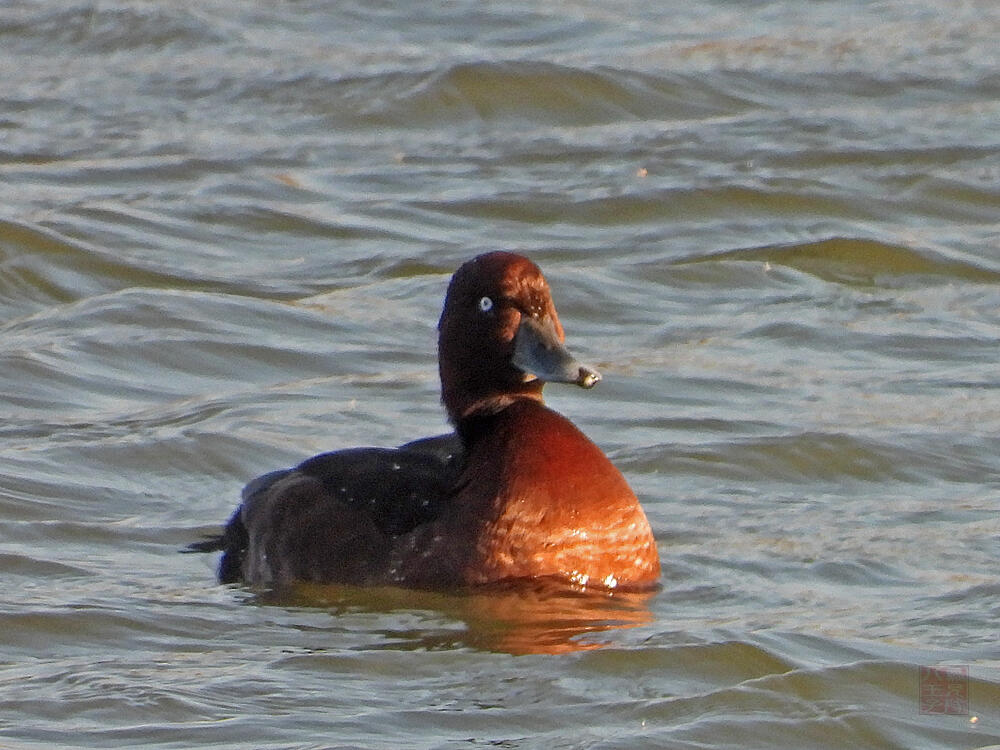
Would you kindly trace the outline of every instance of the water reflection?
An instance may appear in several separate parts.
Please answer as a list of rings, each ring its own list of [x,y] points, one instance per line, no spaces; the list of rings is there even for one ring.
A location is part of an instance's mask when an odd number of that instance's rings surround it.
[[[254,595],[253,601],[262,605],[327,609],[335,616],[363,614],[385,614],[387,626],[378,630],[383,639],[375,648],[402,649],[441,649],[466,648],[514,654],[551,654],[598,649],[611,644],[612,640],[599,635],[650,623],[653,618],[648,606],[657,591],[604,591],[568,587],[560,582],[532,581],[453,593],[418,591],[388,587],[363,588],[312,584],[299,584]]]

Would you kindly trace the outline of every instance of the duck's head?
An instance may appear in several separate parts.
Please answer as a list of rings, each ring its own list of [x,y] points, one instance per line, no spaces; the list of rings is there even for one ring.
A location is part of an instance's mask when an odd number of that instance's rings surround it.
[[[451,420],[456,425],[466,417],[496,412],[519,398],[540,399],[544,382],[565,382],[591,389],[600,379],[600,373],[576,360],[564,346],[564,332],[558,318],[548,285],[537,265],[523,256],[507,252],[492,252],[477,257],[462,265],[452,277],[439,324],[439,365],[442,388],[442,399]]]

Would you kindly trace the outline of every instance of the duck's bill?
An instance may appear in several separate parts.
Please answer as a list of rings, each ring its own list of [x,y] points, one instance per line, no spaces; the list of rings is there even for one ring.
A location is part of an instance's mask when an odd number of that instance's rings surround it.
[[[584,388],[592,388],[602,377],[597,370],[578,361],[565,347],[560,341],[552,320],[548,318],[540,321],[524,315],[514,340],[515,348],[511,363],[524,373],[526,381],[537,379],[547,382],[572,383]]]

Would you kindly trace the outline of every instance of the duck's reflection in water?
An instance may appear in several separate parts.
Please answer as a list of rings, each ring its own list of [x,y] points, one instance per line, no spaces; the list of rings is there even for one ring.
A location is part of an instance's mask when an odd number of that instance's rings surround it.
[[[290,587],[256,594],[253,601],[264,605],[326,609],[337,617],[361,614],[384,614],[385,625],[372,631],[380,636],[378,643],[369,643],[364,647],[408,650],[466,648],[515,654],[551,654],[597,649],[613,644],[613,640],[600,635],[648,624],[653,619],[648,606],[657,590],[631,591],[568,587],[565,583],[536,580],[447,593],[387,587],[364,588],[300,583]]]

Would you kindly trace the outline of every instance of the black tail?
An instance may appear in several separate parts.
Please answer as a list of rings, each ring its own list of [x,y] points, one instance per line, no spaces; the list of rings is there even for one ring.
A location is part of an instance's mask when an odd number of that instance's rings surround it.
[[[181,553],[205,553],[219,551],[226,549],[225,542],[225,535],[206,536],[202,541],[192,543],[181,549]]]
[[[242,580],[242,565],[248,544],[248,534],[242,519],[240,506],[231,517],[221,535],[208,537],[201,541],[190,544],[181,551],[187,553],[205,553],[219,551],[224,553],[219,564],[218,577],[221,583],[234,583]]]

